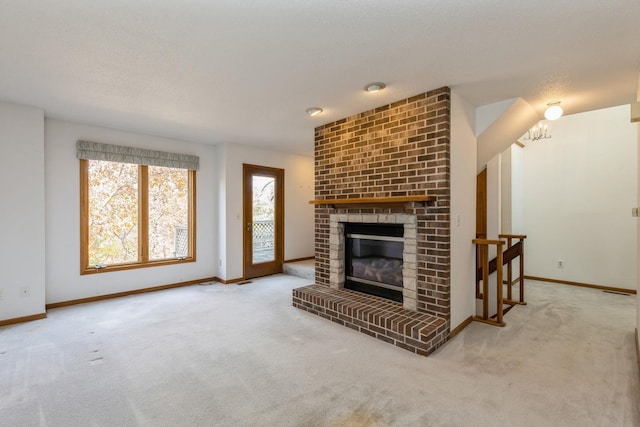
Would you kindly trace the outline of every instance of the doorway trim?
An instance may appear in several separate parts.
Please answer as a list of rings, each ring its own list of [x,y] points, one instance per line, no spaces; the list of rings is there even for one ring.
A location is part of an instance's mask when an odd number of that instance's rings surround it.
[[[242,224],[243,242],[243,279],[249,279],[283,272],[284,252],[284,169],[248,164],[243,164],[243,220]],[[274,260],[269,262],[253,263],[253,236],[252,232],[253,216],[253,198],[252,179],[254,175],[274,177],[275,181],[274,220]]]
[[[481,172],[477,174],[476,183],[476,238],[487,239],[487,166]]]

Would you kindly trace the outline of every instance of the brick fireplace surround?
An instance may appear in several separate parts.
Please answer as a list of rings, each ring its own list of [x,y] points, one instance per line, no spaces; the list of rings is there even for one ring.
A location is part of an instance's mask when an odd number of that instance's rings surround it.
[[[402,196],[432,196],[434,200],[426,202],[408,202],[403,205],[379,203],[364,205],[317,204],[315,208],[315,254],[316,284],[293,290],[294,306],[419,354],[427,355],[447,341],[450,327],[450,89],[444,87],[315,128],[315,200],[374,198],[384,198]],[[344,289],[338,279],[344,276],[344,262],[337,255],[341,249],[335,231],[340,229],[342,219],[351,222],[398,222],[415,229],[415,254],[404,254],[404,304]]]

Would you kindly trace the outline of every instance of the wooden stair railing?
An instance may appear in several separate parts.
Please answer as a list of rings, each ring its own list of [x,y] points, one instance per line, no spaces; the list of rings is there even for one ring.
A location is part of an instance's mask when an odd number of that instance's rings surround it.
[[[526,305],[524,298],[524,241],[526,235],[499,234],[499,240],[476,239],[472,240],[476,247],[477,260],[476,265],[476,297],[483,300],[483,316],[475,316],[474,320],[499,326],[504,326],[503,314],[515,305]],[[497,301],[496,321],[489,317],[488,310],[489,300],[484,296],[488,294],[489,276],[496,271]],[[513,281],[513,260],[519,257],[519,276]],[[519,284],[519,301],[513,300],[512,287],[516,280]],[[488,260],[489,247],[491,244],[496,245],[496,258]],[[507,284],[507,298],[503,298],[503,287],[497,284]],[[504,281],[502,267],[507,264],[507,277]],[[506,239],[506,248],[503,252],[504,239]],[[510,306],[505,312],[504,303]],[[482,281],[482,289],[479,288]],[[513,244],[514,240],[518,241]]]
[[[503,257],[503,262],[507,264],[507,277],[504,282],[507,286],[507,298],[503,301],[510,305],[526,305],[524,298],[524,240],[528,236],[524,235],[500,234],[498,238],[507,240],[507,248],[504,252]],[[512,261],[519,256],[519,276],[515,279],[519,284],[519,300],[517,301],[513,300],[512,293],[512,288],[514,281],[512,277],[513,272]],[[519,241],[512,245],[514,239]]]
[[[503,297],[502,274],[503,259],[502,258],[503,253],[502,248],[505,242],[501,240],[475,239],[472,242],[476,245],[477,263],[478,266],[477,273],[480,272],[482,284],[482,316],[474,316],[473,320],[497,326],[505,326],[503,319]],[[497,293],[496,300],[497,304],[496,308],[497,312],[495,320],[489,317],[489,286],[490,264],[488,253],[489,253],[489,245],[497,245],[496,250],[497,256],[495,260],[495,270],[497,274],[496,282]],[[476,276],[477,291],[479,285],[478,276]]]

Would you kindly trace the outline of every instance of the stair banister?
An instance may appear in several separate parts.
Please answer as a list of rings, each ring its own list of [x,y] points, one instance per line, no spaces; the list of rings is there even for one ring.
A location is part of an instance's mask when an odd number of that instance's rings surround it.
[[[505,326],[503,319],[503,293],[502,274],[503,256],[502,246],[506,243],[502,240],[480,239],[474,239],[472,242],[476,245],[477,249],[478,265],[482,271],[482,279],[483,285],[482,289],[483,305],[482,316],[474,316],[474,320],[497,326]],[[489,318],[489,303],[488,299],[489,293],[489,258],[488,253],[489,245],[496,245],[496,284],[497,292],[496,299],[497,307],[496,320]]]

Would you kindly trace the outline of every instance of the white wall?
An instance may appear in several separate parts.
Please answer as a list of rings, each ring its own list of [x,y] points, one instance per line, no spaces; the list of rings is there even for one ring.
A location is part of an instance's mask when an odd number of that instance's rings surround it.
[[[500,192],[501,196],[500,213],[500,218],[501,224],[500,229],[500,233],[511,234],[512,224],[512,150],[513,144],[500,155]]]
[[[522,187],[523,149],[515,144],[511,146],[491,160],[488,165],[488,205],[488,232],[489,238],[497,238],[499,234],[523,234],[523,192]]]
[[[1,177],[6,184],[3,188],[2,199],[6,207],[0,213],[0,217],[5,225],[4,244],[0,250],[2,273],[0,285],[0,320],[9,319],[43,313],[47,304],[217,276],[227,280],[242,277],[242,232],[241,223],[242,201],[242,162],[285,169],[285,259],[308,257],[314,254],[313,207],[307,203],[313,198],[313,158],[277,152],[239,145],[212,146],[129,132],[44,118],[43,110],[0,102]],[[79,165],[75,153],[75,144],[78,139],[198,155],[201,167],[197,174],[197,262],[81,276],[79,262]],[[21,298],[18,294],[21,286],[29,286],[30,296]]]
[[[475,248],[471,241],[475,238],[476,180],[476,140],[474,132],[474,125],[475,112],[473,107],[465,100],[452,90],[451,95],[451,248],[451,330],[456,327],[470,316],[475,314],[474,270],[475,260]]]
[[[46,193],[46,303],[65,301],[217,276],[217,238],[215,227],[218,212],[216,208],[217,193],[216,148],[211,146],[105,128],[47,119],[45,125]],[[196,174],[197,190],[196,198],[197,208],[196,262],[80,276],[79,219],[79,162],[76,157],[76,143],[77,139],[196,155],[200,157],[200,169]]]
[[[501,232],[502,220],[502,154],[500,153],[493,157],[487,164],[487,239],[496,240]],[[497,312],[497,288],[495,284],[497,277],[497,273],[490,274],[488,287],[489,317]],[[497,255],[496,245],[489,245],[489,259],[494,259]],[[482,316],[482,300],[476,300],[476,313]]]
[[[539,117],[535,110],[524,100],[518,98],[498,117],[490,124],[477,137],[478,145],[477,160],[477,170],[479,173],[492,158],[505,150],[519,137],[538,121]],[[479,111],[487,111],[487,107],[480,107]]]
[[[636,339],[638,351],[638,357],[640,357],[640,293],[638,293],[636,298],[637,314]],[[636,268],[637,278],[636,284],[638,289],[640,289],[640,283],[637,282],[640,280],[640,259],[638,259],[638,255],[640,255],[640,227],[637,227],[636,241],[637,239],[636,247],[637,251],[636,256],[637,270]],[[638,156],[636,159],[638,165],[640,166],[640,124],[636,124],[636,128],[637,141],[636,146],[638,149]],[[640,203],[640,174],[638,174],[637,180],[638,186],[638,190],[636,202],[637,207]],[[640,101],[640,83],[639,85],[638,101]],[[636,225],[638,220],[636,218]]]
[[[220,270],[220,277],[225,280],[241,279],[243,275],[242,260],[243,231],[242,222],[242,167],[243,163],[284,169],[285,181],[285,249],[284,256],[286,260],[314,256],[314,215],[313,206],[307,203],[314,198],[314,161],[312,157],[272,151],[235,144],[225,144],[220,150],[220,161],[224,163],[224,176],[220,178],[225,182],[225,194],[220,194],[220,206],[225,205],[226,223],[224,223],[226,238],[221,240],[220,261],[223,266]]]
[[[524,230],[528,237],[526,244],[525,273],[532,276],[633,289],[637,288],[637,221],[630,216],[631,208],[637,205],[638,186],[637,169],[637,131],[634,125],[629,123],[629,107],[627,105],[564,117],[552,123],[552,139],[527,143],[523,155]],[[557,268],[557,260],[564,260],[564,268]]]
[[[483,105],[476,108],[475,115],[475,135],[477,136],[481,134],[494,122],[512,106],[520,98],[512,98],[509,99],[490,104]]]
[[[522,165],[523,153],[523,148],[515,144],[513,144],[499,156],[500,162],[499,176],[500,188],[500,226],[498,234],[524,234],[523,215]],[[515,279],[519,273],[519,266],[520,258],[516,258],[512,263],[512,279]],[[507,271],[505,267],[502,274],[506,275]],[[505,245],[502,250],[507,250]],[[493,235],[494,239],[499,236]]]
[[[217,215],[218,221],[216,225],[216,230],[218,238],[216,242],[217,246],[218,259],[214,261],[218,267],[217,269],[218,273],[216,276],[224,280],[228,279],[227,271],[227,222],[231,220],[231,216],[227,211],[227,202],[228,194],[227,187],[226,145],[222,144],[216,147],[217,177],[217,186],[218,190],[217,199]]]
[[[511,183],[510,187],[511,193],[511,228],[509,232],[512,234],[527,234],[523,224],[524,218],[524,198],[523,181],[524,149],[514,143],[510,148],[511,154]]]
[[[640,358],[640,293],[638,293],[636,298],[637,314],[636,339],[638,351],[638,355]],[[640,253],[640,227],[637,227],[637,232],[636,239],[637,237],[636,247],[637,251],[636,256],[636,261],[637,267],[636,271],[637,275],[637,280],[640,281],[640,261],[637,257]],[[636,147],[637,151],[636,164],[640,170],[640,123],[635,123],[636,131]],[[636,179],[638,189],[636,201],[636,206],[640,205],[640,172]],[[639,75],[636,100],[640,102],[640,75]],[[637,282],[637,289],[640,289],[640,283]],[[636,218],[636,225],[638,220]]]
[[[502,220],[501,216],[502,212],[502,195],[501,172],[502,161],[501,154],[498,154],[487,163],[487,239],[498,239],[498,236],[501,232]],[[495,257],[495,252],[490,255]]]
[[[2,226],[0,250],[0,320],[11,319],[45,313],[45,188],[44,165],[44,113],[41,109],[0,102],[0,193],[1,207],[0,212],[0,222]],[[21,297],[21,287],[28,287],[29,295]]]

